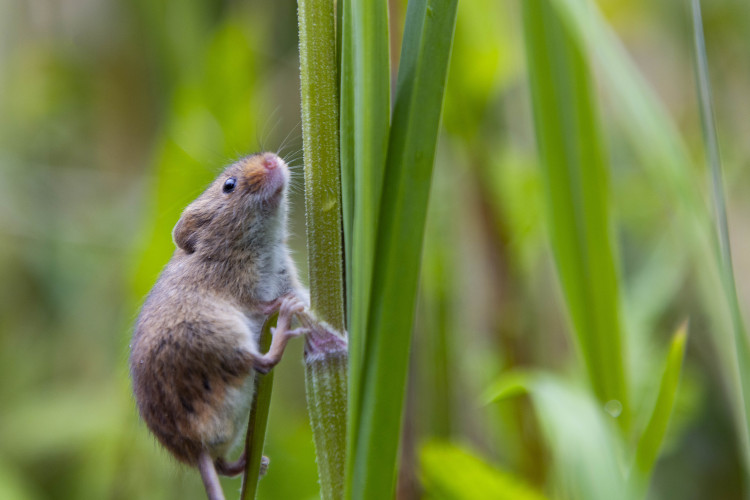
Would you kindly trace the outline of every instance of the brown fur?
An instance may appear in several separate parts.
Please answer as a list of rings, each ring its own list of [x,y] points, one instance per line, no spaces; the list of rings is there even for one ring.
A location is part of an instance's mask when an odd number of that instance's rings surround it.
[[[248,157],[228,167],[200,197],[187,207],[174,229],[173,236],[178,247],[146,300],[136,324],[131,350],[130,364],[136,402],[143,420],[161,443],[180,460],[197,466],[202,452],[208,452],[214,461],[224,457],[243,430],[252,393],[254,368],[260,355],[257,349],[259,330],[271,304],[283,297],[300,292],[295,268],[289,256],[285,240],[287,166],[274,155],[268,153]],[[229,177],[236,177],[235,189],[228,194],[222,190]]]

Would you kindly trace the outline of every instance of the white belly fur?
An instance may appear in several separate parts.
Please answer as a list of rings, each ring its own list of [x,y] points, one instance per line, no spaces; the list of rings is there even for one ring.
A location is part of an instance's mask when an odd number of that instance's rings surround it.
[[[210,425],[214,428],[204,435],[215,437],[207,443],[210,453],[214,458],[221,457],[226,457],[229,452],[239,444],[246,430],[254,391],[255,374],[252,370],[241,386],[237,388],[231,387],[227,389],[223,405],[217,409],[214,422]]]

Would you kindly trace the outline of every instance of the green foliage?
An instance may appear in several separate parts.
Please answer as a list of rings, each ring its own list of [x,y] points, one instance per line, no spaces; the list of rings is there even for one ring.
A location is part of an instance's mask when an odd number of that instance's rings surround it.
[[[619,308],[619,290],[610,237],[609,192],[605,153],[603,148],[595,102],[592,95],[588,65],[580,47],[547,0],[523,1],[523,13],[532,100],[534,110],[536,134],[542,167],[550,238],[568,310],[593,390],[602,403],[617,401],[624,407],[620,420],[627,429],[631,411],[625,377]]]
[[[701,121],[707,160],[710,169],[716,233],[716,237],[713,247],[721,282],[721,286],[729,312],[734,344],[734,352],[739,389],[736,393],[739,432],[743,439],[745,465],[746,471],[750,471],[750,345],[741,310],[735,281],[730,242],[718,141],[716,129],[702,21],[700,2],[696,0],[691,1],[695,47],[696,72],[701,114]],[[746,472],[746,476],[750,478],[750,473]]]
[[[390,116],[390,81],[387,3],[358,0],[347,0],[342,3],[341,64],[340,75],[341,109],[340,113],[342,200],[347,280],[347,297],[349,344],[348,477],[353,476],[360,415],[364,352],[367,339],[367,329],[379,208],[383,182]]]
[[[636,450],[634,476],[639,480],[647,480],[652,470],[662,446],[667,427],[674,408],[686,345],[687,333],[687,324],[684,324],[674,335],[668,354],[655,405],[649,421],[642,434]]]
[[[358,418],[369,429],[355,434],[384,459],[372,466],[388,499],[395,475],[399,499],[489,497],[610,498],[619,494],[651,498],[746,498],[742,454],[747,452],[745,316],[747,312],[748,232],[748,114],[750,6],[729,0],[703,2],[702,19],[691,32],[690,2],[555,0],[525,2],[464,1],[458,10],[448,79],[426,78],[431,92],[444,87],[445,101],[427,212],[419,291],[394,280],[412,281],[417,271],[422,223],[407,222],[422,210],[423,191],[391,211],[380,204],[412,192],[401,175],[423,175],[427,156],[413,162],[388,150],[396,135],[410,145],[413,132],[435,135],[433,97],[418,91],[411,106],[403,106],[406,86],[391,94],[407,9],[451,7],[452,1],[341,1],[338,5],[339,123],[347,305],[353,344],[352,383],[368,361],[364,354],[371,344],[379,412],[403,418],[402,425]],[[205,497],[198,472],[174,461],[137,420],[126,365],[129,337],[139,305],[174,248],[169,234],[181,211],[228,162],[256,150],[279,148],[292,166],[290,244],[304,281],[307,277],[298,120],[297,14],[294,2],[133,1],[101,0],[92,9],[56,8],[47,2],[0,2],[0,499],[136,498],[197,500]],[[320,490],[313,437],[303,385],[302,341],[293,341],[275,373],[264,446],[271,468],[258,484],[258,499],[317,498]],[[587,362],[569,297],[597,287],[604,293],[577,301],[578,316],[603,319],[603,338],[620,337]],[[389,325],[388,312],[406,322],[416,292],[415,327],[365,339],[367,323]],[[612,416],[618,407],[592,387],[627,387],[628,432]],[[559,18],[554,27],[534,31],[537,57],[525,64],[528,15]],[[546,57],[553,70],[539,88],[553,104],[536,110],[528,86]],[[572,150],[585,165],[553,179],[549,166],[569,166]],[[239,479],[222,478],[227,498],[238,497]],[[537,148],[551,143],[563,154],[551,163]],[[305,139],[325,139],[336,148],[330,132],[304,131]],[[313,123],[336,124],[330,112],[312,112]],[[688,316],[690,336],[668,333]],[[408,380],[404,374],[404,346],[413,342]],[[481,406],[487,387],[503,401]],[[573,247],[560,269],[560,240]],[[589,365],[612,378],[592,383]],[[350,404],[368,398],[357,381]],[[339,195],[316,197],[324,210]],[[411,109],[399,126],[394,107]],[[427,43],[428,62],[442,64]],[[317,168],[309,152],[305,175]],[[383,317],[367,311],[378,300]],[[546,232],[559,218],[558,237]],[[616,353],[622,366],[603,363]],[[341,264],[337,251],[322,255]],[[567,204],[552,204],[567,190]],[[334,160],[319,160],[318,166],[332,168]],[[548,138],[536,142],[535,126]],[[379,224],[395,214],[405,220]],[[333,414],[341,428],[344,412]]]
[[[153,224],[153,237],[149,237],[144,247],[145,258],[141,259],[135,280],[136,295],[144,295],[153,284],[159,271],[175,248],[170,234],[182,210],[191,201],[213,180],[224,165],[248,150],[248,137],[256,133],[257,119],[247,109],[261,109],[262,91],[252,74],[260,70],[259,61],[251,47],[255,46],[254,38],[261,34],[228,20],[205,37],[201,53],[195,55],[197,69],[189,69],[174,90],[168,119],[156,155],[155,201],[152,209],[157,215]]]
[[[491,400],[502,400],[516,395],[521,388],[530,396],[553,457],[556,496],[568,499],[592,500],[601,498],[626,499],[631,497],[617,457],[623,448],[615,429],[610,425],[599,405],[585,392],[545,375],[511,373],[508,381],[501,379],[496,382],[496,387],[490,394]]]
[[[411,338],[427,205],[457,4],[456,0],[434,5],[426,1],[410,2],[407,13],[385,173],[388,182],[384,184],[377,227],[377,237],[369,251],[374,255],[372,289],[367,295],[369,299],[367,331],[360,375],[351,381],[360,384],[356,411],[350,416],[353,440],[351,462],[351,498],[363,499],[391,497],[394,489],[395,467],[399,441]],[[370,284],[354,279],[353,302],[357,303],[358,287]],[[352,336],[358,335],[356,320],[357,309],[353,308]],[[357,173],[368,168],[367,164],[357,164]],[[355,224],[354,242],[361,241]],[[355,207],[360,194],[355,190]]]
[[[543,500],[545,497],[517,477],[489,465],[475,455],[460,447],[449,443],[436,441],[424,443],[420,451],[420,474],[426,498],[432,500]]]

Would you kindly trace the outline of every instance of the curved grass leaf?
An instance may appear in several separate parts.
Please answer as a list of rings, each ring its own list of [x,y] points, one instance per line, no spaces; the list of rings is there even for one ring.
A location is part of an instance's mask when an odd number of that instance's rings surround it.
[[[639,441],[636,452],[634,477],[645,484],[649,477],[662,445],[673,409],[677,393],[686,344],[687,332],[687,324],[683,324],[674,335],[670,347],[655,406],[650,419]]]
[[[597,397],[604,403],[614,400],[622,404],[621,424],[627,428],[631,411],[628,400],[620,326],[618,279],[610,240],[608,179],[606,162],[588,68],[581,47],[571,35],[548,0],[530,0],[522,3],[523,17],[530,83],[538,147],[541,161],[547,206],[550,239],[564,296],[590,383]]]
[[[544,375],[510,373],[497,381],[492,391],[488,393],[489,399],[495,401],[505,399],[519,393],[519,387],[529,394],[534,405],[535,411],[553,458],[555,498],[583,500],[598,500],[602,499],[625,500],[633,497],[622,473],[618,457],[622,450],[622,445],[614,428],[610,425],[603,408],[586,393]]]

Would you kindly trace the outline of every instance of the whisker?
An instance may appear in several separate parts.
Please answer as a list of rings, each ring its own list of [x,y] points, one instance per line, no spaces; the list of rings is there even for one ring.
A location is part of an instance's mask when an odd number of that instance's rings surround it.
[[[266,151],[265,143],[270,137],[279,125],[281,121],[281,117],[277,116],[281,107],[277,105],[271,114],[269,114],[262,129],[260,133],[261,134],[257,141],[260,147],[260,151]],[[273,119],[273,124],[268,131],[268,125]]]
[[[280,145],[277,150],[277,155],[280,155],[287,143],[287,142],[292,134],[293,133],[299,128],[301,124],[301,120],[297,122],[297,123],[287,134],[285,138],[282,141]]]

